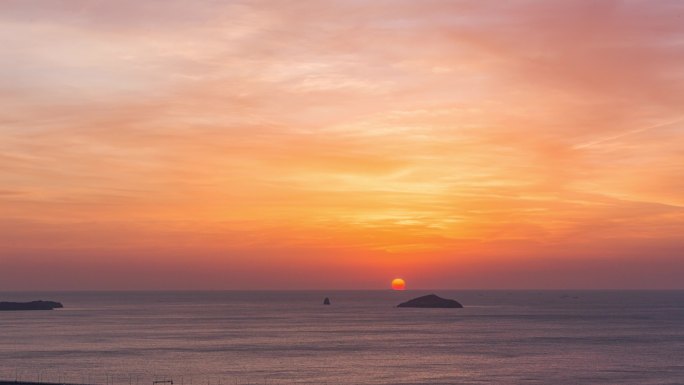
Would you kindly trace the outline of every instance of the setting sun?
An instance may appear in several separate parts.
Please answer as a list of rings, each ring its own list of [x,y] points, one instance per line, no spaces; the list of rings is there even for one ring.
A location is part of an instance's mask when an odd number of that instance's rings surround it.
[[[392,290],[405,290],[406,286],[406,284],[404,280],[400,278],[397,278],[393,280],[391,284]]]

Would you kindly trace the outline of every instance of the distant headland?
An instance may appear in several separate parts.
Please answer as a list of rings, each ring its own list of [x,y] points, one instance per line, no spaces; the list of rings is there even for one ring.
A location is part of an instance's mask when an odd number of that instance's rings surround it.
[[[11,311],[34,310],[52,310],[58,308],[63,308],[63,305],[61,303],[52,301],[46,301],[38,300],[40,301],[22,302],[0,302],[0,311]]]

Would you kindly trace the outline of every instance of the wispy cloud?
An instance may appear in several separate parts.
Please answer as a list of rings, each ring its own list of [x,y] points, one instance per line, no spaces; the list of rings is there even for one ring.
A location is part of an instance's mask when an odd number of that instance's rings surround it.
[[[0,7],[0,32],[5,60],[0,61],[0,215],[2,261],[17,269],[31,261],[58,259],[70,264],[125,263],[124,255],[145,254],[136,264],[184,264],[200,255],[204,268],[256,270],[267,259],[280,268],[288,262],[320,268],[371,269],[358,282],[405,269],[441,277],[429,266],[479,266],[547,259],[561,266],[576,258],[632,257],[629,248],[643,250],[644,258],[661,260],[662,269],[682,271],[684,263],[672,263],[684,224],[684,141],[681,108],[684,103],[684,6],[677,2],[572,1],[499,3],[438,1],[195,2],[177,0],[136,2],[4,1]],[[247,274],[257,282],[269,282],[278,269]]]

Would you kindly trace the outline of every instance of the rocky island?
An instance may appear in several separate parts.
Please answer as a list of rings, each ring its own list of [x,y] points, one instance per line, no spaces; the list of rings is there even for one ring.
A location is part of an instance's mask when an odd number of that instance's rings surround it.
[[[457,301],[450,299],[445,299],[433,294],[428,295],[416,298],[399,304],[397,307],[429,308],[463,308],[463,306]]]
[[[38,300],[40,301],[22,302],[0,302],[0,311],[9,311],[32,310],[52,310],[56,308],[63,308],[63,305],[61,303],[52,301],[46,301]]]

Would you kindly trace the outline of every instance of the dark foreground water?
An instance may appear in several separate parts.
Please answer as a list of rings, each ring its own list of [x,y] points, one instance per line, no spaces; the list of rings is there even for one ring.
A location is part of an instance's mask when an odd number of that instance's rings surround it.
[[[460,300],[465,309],[417,309],[395,308],[395,304],[426,292],[350,291],[344,292],[139,292],[63,293],[0,293],[0,300],[52,299],[63,302],[67,308],[50,312],[0,312],[0,379],[151,385],[153,380],[173,379],[174,385],[269,384],[684,384],[684,291],[613,292],[609,291],[436,291],[439,295]],[[321,305],[325,296],[331,297],[332,306]]]

